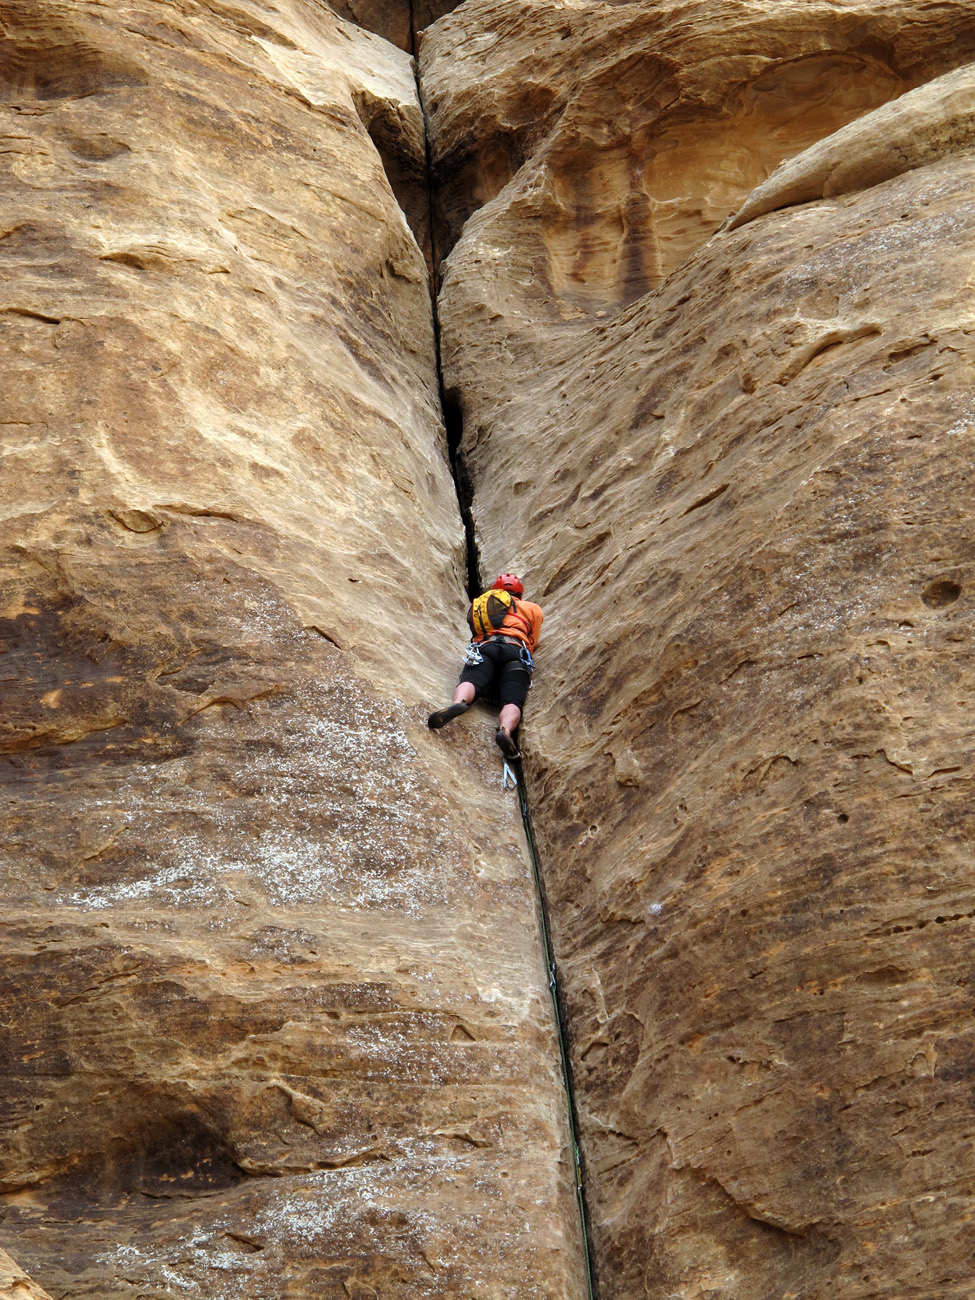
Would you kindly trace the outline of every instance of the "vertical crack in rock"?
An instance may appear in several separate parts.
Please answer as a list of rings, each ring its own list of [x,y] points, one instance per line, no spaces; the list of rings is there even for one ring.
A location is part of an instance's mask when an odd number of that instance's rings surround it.
[[[519,772],[517,793],[535,885],[540,937],[543,949],[557,1033],[561,1068],[571,1132],[576,1194],[585,1251],[586,1277],[590,1300],[597,1300],[599,1295],[594,1252],[587,1205],[585,1172],[571,1058],[568,1016],[559,985],[556,959],[550,933],[549,912],[541,866],[532,825],[525,782]]]
[[[432,266],[431,277],[431,300],[437,373],[450,465],[456,488],[459,509],[465,532],[468,597],[473,598],[482,588],[473,506],[474,492],[472,479],[463,452],[463,409],[458,390],[448,390],[444,382],[441,360],[441,332],[438,301],[440,265],[430,144],[429,122],[420,77],[413,0],[410,0],[410,47],[414,62],[418,100],[423,118]],[[590,1300],[598,1296],[594,1256],[586,1203],[585,1183],[572,1072],[567,1018],[558,985],[557,969],[552,946],[543,878],[532,828],[525,784],[519,772],[517,794],[535,887],[539,933],[549,984],[565,1095],[566,1113],[571,1135],[575,1187],[585,1259],[586,1283]]]
[[[439,234],[436,221],[430,147],[429,120],[420,79],[413,0],[410,4],[411,50],[417,97],[422,117],[425,155],[427,206],[427,225],[430,241],[430,293],[436,369],[449,463],[456,490],[458,507],[464,529],[467,595],[472,600],[481,590],[480,563],[472,505],[473,499],[473,484],[462,449],[463,433],[463,410],[459,392],[455,390],[448,391],[444,383],[441,355],[441,332],[438,301],[440,278]]]
[[[462,448],[463,430],[463,409],[459,393],[455,390],[447,390],[444,384],[439,357],[439,328],[436,305],[434,303],[434,321],[437,340],[437,361],[441,400],[450,465],[456,488],[459,509],[465,533],[467,595],[472,599],[480,592],[482,585],[474,515],[472,507],[474,493],[471,477]]]

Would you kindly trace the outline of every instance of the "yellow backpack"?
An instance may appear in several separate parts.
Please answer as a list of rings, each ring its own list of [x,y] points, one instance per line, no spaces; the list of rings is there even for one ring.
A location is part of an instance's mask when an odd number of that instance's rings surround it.
[[[479,595],[472,603],[468,616],[468,622],[475,640],[481,640],[500,629],[506,616],[514,609],[514,598],[508,591],[501,589],[493,589]]]

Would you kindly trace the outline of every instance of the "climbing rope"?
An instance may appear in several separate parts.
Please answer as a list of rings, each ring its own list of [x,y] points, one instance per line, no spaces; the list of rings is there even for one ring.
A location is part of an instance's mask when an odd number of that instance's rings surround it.
[[[568,1046],[558,988],[556,964],[550,938],[547,909],[534,838],[529,815],[523,777],[510,768],[507,761],[503,759],[502,789],[508,789],[508,780],[517,792],[535,886],[540,933],[542,941],[550,994],[552,999],[563,1081],[568,1105],[568,1114],[574,1166],[576,1195],[585,1259],[589,1300],[597,1300],[597,1294],[587,1213],[583,1186],[581,1156],[578,1138],[578,1123]]]

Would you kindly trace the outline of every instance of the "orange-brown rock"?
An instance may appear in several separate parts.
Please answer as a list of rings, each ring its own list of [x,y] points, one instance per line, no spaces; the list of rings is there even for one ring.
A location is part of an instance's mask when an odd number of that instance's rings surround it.
[[[5,1251],[0,1250],[0,1300],[51,1300],[49,1294],[34,1283]]]
[[[975,57],[970,6],[962,1],[931,6],[920,0],[699,0],[615,5],[579,0],[512,6],[503,0],[470,0],[426,33],[421,48],[422,86],[430,118],[431,149],[444,253],[464,230],[464,250],[451,260],[468,292],[496,296],[496,256],[516,283],[533,276],[552,322],[628,303],[656,285],[700,246],[780,162],[911,87]],[[471,256],[482,259],[473,274],[458,269]]]
[[[516,13],[471,0],[427,35],[425,86],[441,168],[470,164],[466,181],[445,196],[446,218],[470,216],[450,256],[441,300],[445,377],[461,404],[480,546],[487,567],[514,556],[547,612],[545,653],[525,739],[529,784],[568,1016],[598,1276],[613,1299],[704,1295],[736,1300],[966,1296],[970,1293],[975,1002],[969,958],[975,902],[970,866],[973,750],[971,720],[973,342],[969,279],[975,244],[975,154],[958,124],[973,107],[966,76],[924,87],[796,159],[745,205],[746,224],[706,239],[780,160],[870,105],[819,94],[826,67],[868,66],[877,103],[972,56],[968,4],[534,5]],[[669,204],[676,192],[707,217],[663,243],[658,222],[624,258],[627,204]],[[759,78],[787,77],[795,106],[806,60],[815,104],[770,148],[776,93],[750,100]],[[855,165],[881,154],[919,127],[904,167]],[[712,203],[713,168],[734,130],[733,179]],[[853,180],[836,191],[790,188],[848,163]],[[661,163],[651,146],[665,137],[676,165],[656,189]],[[603,28],[637,34],[614,53]],[[766,122],[760,159],[748,113]],[[558,36],[570,91],[555,75]],[[478,116],[473,88],[490,86]],[[635,117],[647,146],[631,144]]]
[[[3,0],[0,339],[4,360],[0,649],[3,915],[0,1239],[37,1285],[61,1296],[580,1297],[583,1287],[558,1054],[517,805],[502,800],[487,718],[439,738],[424,727],[425,710],[448,689],[463,631],[463,539],[439,413],[426,262],[401,208],[422,212],[423,130],[409,58],[311,0],[285,2]]]
[[[458,0],[327,0],[328,5],[337,15],[383,37],[405,51],[414,49],[417,33],[454,8]]]
[[[579,1300],[586,1294],[565,1104],[532,883],[514,797],[502,798],[489,718],[477,713],[432,736],[423,718],[448,692],[463,640],[464,541],[439,399],[428,271],[445,251],[443,364],[484,565],[521,568],[548,617],[525,745],[572,1050],[596,1266],[604,1297],[743,1300],[962,1300],[971,1290],[973,1012],[970,857],[973,357],[969,270],[975,250],[975,37],[969,0],[704,0],[625,3],[391,0],[0,0],[0,345],[5,363],[0,492],[0,868],[5,900],[0,1056],[0,1282],[3,1295]],[[423,115],[408,49],[420,44],[436,193],[431,230]]]
[[[966,65],[854,122],[777,168],[767,182],[757,187],[728,224],[732,230],[765,213],[822,198],[831,198],[865,189],[937,160],[941,156],[975,149],[975,126],[971,110],[975,92],[975,65]]]

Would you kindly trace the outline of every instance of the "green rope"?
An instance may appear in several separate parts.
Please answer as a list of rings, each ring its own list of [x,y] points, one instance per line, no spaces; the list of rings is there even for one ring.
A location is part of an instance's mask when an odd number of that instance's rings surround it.
[[[568,1106],[568,1114],[573,1153],[576,1196],[585,1255],[586,1273],[589,1300],[596,1300],[597,1294],[582,1176],[581,1154],[578,1139],[578,1122],[566,1034],[559,999],[555,960],[551,943],[544,892],[522,775],[519,768],[517,775],[517,792],[536,891],[540,932],[543,945],[550,994],[552,999],[563,1080]]]

